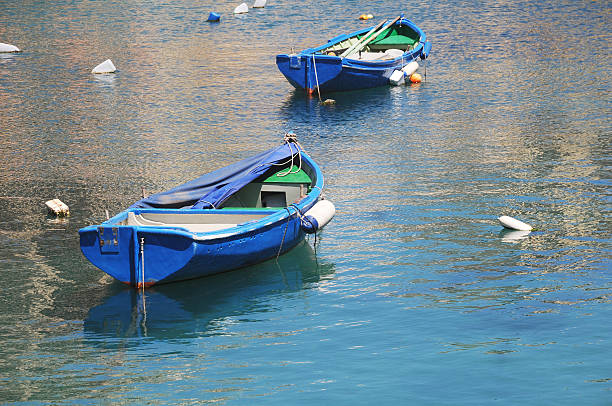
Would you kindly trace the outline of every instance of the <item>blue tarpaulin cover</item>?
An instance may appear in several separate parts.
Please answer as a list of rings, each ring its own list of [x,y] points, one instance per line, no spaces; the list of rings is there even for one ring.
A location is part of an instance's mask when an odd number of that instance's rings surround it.
[[[198,178],[176,187],[168,191],[158,193],[142,199],[133,204],[130,208],[162,208],[166,209],[177,208],[183,208],[204,209],[217,207],[247,184],[264,174],[274,165],[289,163],[292,157],[296,157],[300,150],[298,144],[291,142],[286,142],[278,147],[201,176]]]

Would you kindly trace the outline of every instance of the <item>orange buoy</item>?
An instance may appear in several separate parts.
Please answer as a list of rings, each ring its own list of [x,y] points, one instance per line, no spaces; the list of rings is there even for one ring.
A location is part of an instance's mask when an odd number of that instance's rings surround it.
[[[410,77],[410,81],[413,83],[419,83],[423,80],[422,79],[421,75],[417,73],[413,73]]]
[[[369,14],[363,14],[359,16],[359,19],[362,20],[367,20],[373,18],[373,15]]]

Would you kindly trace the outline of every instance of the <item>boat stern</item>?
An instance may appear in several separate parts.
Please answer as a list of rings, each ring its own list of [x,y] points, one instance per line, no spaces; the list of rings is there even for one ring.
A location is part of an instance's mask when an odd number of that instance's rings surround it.
[[[299,54],[281,54],[276,56],[276,63],[279,70],[294,87],[298,89],[305,89],[310,93],[314,93],[318,87],[323,88],[325,84],[338,76],[342,70],[342,59],[336,56],[308,53],[306,51]]]
[[[128,225],[109,224],[106,222],[99,225],[88,226],[79,230],[81,252],[94,265],[122,283],[137,287],[148,287],[171,278],[191,261],[195,252],[195,248],[190,236],[180,230],[166,230]]]
[[[101,224],[89,226],[79,230],[80,242],[80,247],[83,254],[91,263],[119,281],[132,285],[136,285],[137,277],[135,270],[137,266],[138,258],[135,254],[138,250],[136,244],[134,228],[121,226]]]

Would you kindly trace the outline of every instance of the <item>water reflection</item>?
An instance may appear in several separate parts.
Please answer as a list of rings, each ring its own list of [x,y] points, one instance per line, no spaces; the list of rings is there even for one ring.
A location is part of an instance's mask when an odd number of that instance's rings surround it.
[[[248,318],[250,314],[270,311],[272,306],[278,305],[279,296],[309,288],[312,284],[331,277],[335,271],[333,265],[319,263],[312,248],[306,241],[289,253],[273,260],[245,269],[194,280],[159,286],[142,292],[134,289],[121,289],[117,294],[117,289],[122,287],[115,284],[109,288],[108,295],[102,304],[90,309],[84,323],[85,337],[97,345],[108,346],[108,338],[117,339],[113,343],[124,345],[129,344],[139,345],[141,341],[133,338],[152,338],[158,340],[174,340],[209,335],[221,334],[228,319],[239,316]]]
[[[500,237],[502,242],[516,243],[526,239],[531,232],[531,231],[520,230],[516,230],[502,229],[499,234],[499,239]]]
[[[296,120],[300,121],[305,120],[311,123],[311,117],[304,117],[302,113],[306,112],[311,113],[316,112],[324,116],[325,112],[352,113],[359,114],[360,118],[363,119],[364,113],[364,108],[368,108],[368,114],[371,114],[371,109],[377,109],[387,107],[390,102],[396,97],[393,95],[399,92],[410,92],[411,88],[404,86],[398,87],[382,87],[346,92],[337,92],[325,93],[321,95],[321,100],[331,99],[335,100],[336,104],[326,105],[322,105],[317,94],[307,95],[303,90],[291,89],[285,101],[281,106],[282,113],[291,121]],[[348,117],[338,116],[333,116],[334,120],[344,120]]]
[[[113,87],[115,84],[116,78],[116,74],[94,74],[93,76],[98,85],[102,87]]]

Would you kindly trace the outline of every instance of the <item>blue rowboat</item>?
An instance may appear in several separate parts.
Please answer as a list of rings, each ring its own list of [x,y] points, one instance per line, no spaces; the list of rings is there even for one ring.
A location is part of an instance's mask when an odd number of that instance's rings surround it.
[[[315,232],[329,222],[336,211],[331,201],[322,200],[323,176],[318,166],[304,151],[294,138],[286,137],[285,142],[278,147],[210,173],[167,191],[144,198],[103,223],[82,228],[79,232],[81,249],[85,257],[99,268],[121,282],[137,287],[148,287],[156,284],[194,278],[226,271],[257,263],[279,255],[291,249],[304,239],[306,233]]]
[[[362,29],[330,39],[326,44],[313,48],[306,49],[296,54],[280,54],[276,56],[276,62],[280,71],[296,89],[305,89],[310,95],[316,91],[323,92],[347,91],[388,85],[390,77],[395,70],[399,70],[418,58],[427,59],[431,49],[431,43],[427,41],[425,33],[411,21],[401,16],[389,21],[384,21],[376,26]]]

